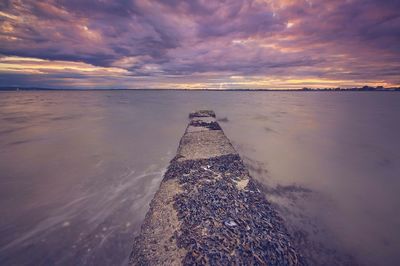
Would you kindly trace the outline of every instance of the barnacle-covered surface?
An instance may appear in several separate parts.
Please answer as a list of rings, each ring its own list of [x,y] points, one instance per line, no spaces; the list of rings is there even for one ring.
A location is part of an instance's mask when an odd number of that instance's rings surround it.
[[[192,119],[192,118],[205,117],[211,117],[215,118],[216,116],[214,112],[215,111],[209,110],[199,110],[189,114],[189,118]]]
[[[305,265],[304,260],[291,244],[291,239],[283,222],[260,191],[260,187],[251,177],[239,156],[215,120],[215,112],[204,110],[190,114],[191,120],[180,143],[176,157],[172,160],[143,224],[140,236],[136,240],[131,256],[131,263],[137,265],[253,265]]]

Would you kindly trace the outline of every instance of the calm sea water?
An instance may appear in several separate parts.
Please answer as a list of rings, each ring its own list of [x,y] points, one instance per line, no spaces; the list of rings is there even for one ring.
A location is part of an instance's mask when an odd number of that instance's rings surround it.
[[[294,92],[190,92],[168,91],[114,91],[72,92],[61,91],[57,92],[0,92],[0,265],[126,265],[134,237],[138,232],[150,202],[159,185],[166,167],[175,154],[177,146],[186,126],[188,112],[197,109],[209,108],[216,111],[223,129],[241,155],[254,177],[265,185],[265,193],[285,220],[298,245],[311,264],[348,265],[400,265],[400,227],[400,92],[323,92],[298,93]]]

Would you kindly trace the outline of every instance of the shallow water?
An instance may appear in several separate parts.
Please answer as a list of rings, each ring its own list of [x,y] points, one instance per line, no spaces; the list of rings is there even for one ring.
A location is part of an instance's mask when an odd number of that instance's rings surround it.
[[[209,108],[216,111],[222,127],[248,166],[252,175],[265,185],[265,194],[284,218],[298,245],[312,264],[327,264],[398,265],[400,261],[397,249],[400,244],[400,145],[399,136],[400,94],[395,92],[306,92],[190,92],[168,91],[114,91],[72,92],[61,91],[57,92],[0,92],[0,235],[0,265],[72,264],[103,265],[126,265],[132,243],[169,161],[173,156],[187,123],[187,114],[194,109]]]

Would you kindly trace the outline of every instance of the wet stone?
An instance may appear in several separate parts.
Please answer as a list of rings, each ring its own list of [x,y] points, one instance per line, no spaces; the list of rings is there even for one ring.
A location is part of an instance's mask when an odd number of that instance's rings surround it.
[[[187,130],[181,140],[176,157],[171,162],[165,174],[159,190],[152,202],[150,210],[146,218],[138,241],[133,250],[130,264],[141,265],[297,265],[306,265],[304,258],[294,249],[291,237],[288,233],[283,221],[267,200],[262,192],[261,185],[253,180],[243,162],[222,131],[219,125],[214,119],[215,113],[207,109],[189,114],[191,120],[189,124],[192,128],[203,127],[208,130],[192,132]],[[158,219],[170,215],[175,221],[172,228],[164,219]],[[156,249],[151,252],[146,250],[147,245]],[[149,244],[149,236],[157,241]],[[168,228],[167,235],[159,228]],[[159,242],[164,244],[157,248]],[[162,184],[172,184],[167,186]]]
[[[294,250],[291,244],[291,239],[281,219],[273,209],[258,188],[258,185],[250,177],[240,158],[236,153],[203,160],[190,160],[177,163],[172,170],[167,171],[166,176],[174,176],[183,187],[183,192],[175,197],[175,207],[178,213],[178,217],[181,222],[181,232],[177,240],[178,247],[188,250],[182,264],[227,264],[282,265],[304,265],[305,263],[301,256]],[[234,180],[245,176],[250,179],[245,191],[236,189]],[[221,176],[210,182],[200,182],[211,176]]]
[[[191,119],[197,117],[213,117],[215,118],[216,116],[214,112],[215,111],[209,110],[200,110],[189,114],[189,118]]]
[[[221,130],[221,128],[218,123],[214,121],[208,122],[203,121],[199,120],[192,120],[189,125],[191,126],[198,127],[202,127],[206,128],[210,130]]]

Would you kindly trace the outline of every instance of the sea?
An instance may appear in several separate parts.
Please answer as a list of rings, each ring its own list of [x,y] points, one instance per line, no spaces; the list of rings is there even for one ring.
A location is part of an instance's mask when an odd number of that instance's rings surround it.
[[[151,200],[158,188],[169,162],[175,155],[178,144],[187,126],[189,112],[200,109],[211,109],[216,112],[220,125],[247,166],[252,176],[263,185],[265,196],[283,219],[293,239],[293,243],[303,254],[310,265],[400,265],[400,92],[328,92],[251,91],[97,90],[93,91],[28,91],[0,92],[0,265],[127,265],[133,242],[138,234]]]

